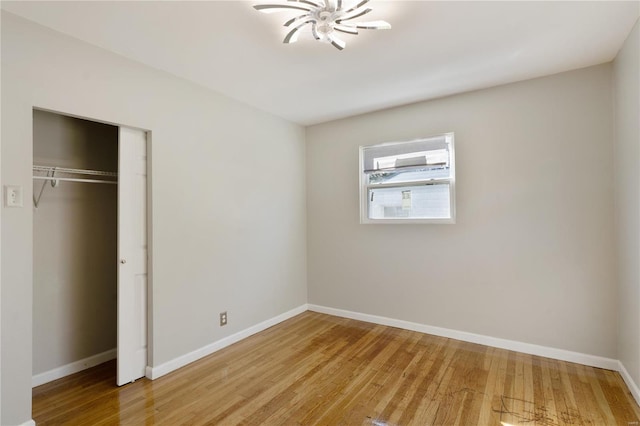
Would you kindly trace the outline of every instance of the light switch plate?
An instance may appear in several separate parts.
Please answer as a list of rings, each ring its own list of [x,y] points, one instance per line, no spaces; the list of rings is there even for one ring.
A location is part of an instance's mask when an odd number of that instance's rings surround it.
[[[23,190],[22,186],[10,185],[5,185],[5,207],[23,207]]]

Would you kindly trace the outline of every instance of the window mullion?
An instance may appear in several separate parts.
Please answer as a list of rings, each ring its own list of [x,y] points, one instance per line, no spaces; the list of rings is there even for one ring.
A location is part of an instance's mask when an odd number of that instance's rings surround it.
[[[452,179],[450,178],[433,178],[433,179],[417,181],[409,181],[386,183],[373,184],[369,183],[366,184],[367,189],[385,188],[402,187],[416,186],[435,185],[440,184],[451,183]]]

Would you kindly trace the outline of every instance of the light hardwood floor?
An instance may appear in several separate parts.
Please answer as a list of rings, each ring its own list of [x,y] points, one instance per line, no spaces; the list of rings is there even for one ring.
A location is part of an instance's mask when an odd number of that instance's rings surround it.
[[[306,312],[154,381],[143,379],[120,388],[115,385],[115,361],[36,388],[33,392],[33,416],[38,425],[68,424],[79,425],[201,425],[439,425],[634,425],[639,423],[640,411],[618,373],[449,339],[310,312]]]

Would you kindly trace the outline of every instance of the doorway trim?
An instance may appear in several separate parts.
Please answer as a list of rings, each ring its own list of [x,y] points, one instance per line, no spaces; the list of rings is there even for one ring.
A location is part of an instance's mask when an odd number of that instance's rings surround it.
[[[31,109],[30,119],[31,143],[33,148],[33,111],[42,111],[60,115],[114,126],[119,128],[124,127],[139,130],[146,134],[146,165],[147,169],[146,182],[146,220],[147,242],[147,288],[146,321],[147,358],[145,371],[149,371],[153,358],[152,332],[153,328],[153,249],[152,190],[152,130],[141,127],[96,118],[33,105]],[[86,369],[117,358],[117,347],[36,375],[32,375],[32,388]],[[31,249],[31,262],[33,265],[34,255],[34,247]],[[33,295],[34,280],[32,276],[30,286]],[[30,227],[33,236],[33,220],[31,220]],[[33,358],[33,346],[30,354]],[[31,199],[25,196],[25,200]],[[26,203],[25,207],[31,204]]]

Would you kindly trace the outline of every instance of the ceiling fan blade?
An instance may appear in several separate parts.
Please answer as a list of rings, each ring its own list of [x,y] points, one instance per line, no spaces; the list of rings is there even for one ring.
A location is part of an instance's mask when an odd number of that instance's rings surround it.
[[[299,30],[305,26],[305,25],[315,22],[312,20],[308,20],[292,29],[285,37],[282,43],[289,44],[297,42],[299,35]]]
[[[282,4],[267,4],[263,5],[253,5],[254,9],[264,13],[271,13],[289,10],[293,9],[294,10],[301,10],[307,12],[311,11],[313,9],[309,6],[303,5],[298,6]]]
[[[346,43],[340,39],[336,37],[331,33],[328,33],[327,36],[332,45],[338,49],[338,50],[342,50],[346,47]]]
[[[341,25],[353,28],[368,29],[391,29],[391,25],[388,22],[379,20],[381,21],[360,22],[358,23],[341,23]]]
[[[351,13],[356,11],[368,3],[371,0],[362,0],[360,3],[348,10],[344,12],[344,15],[348,15]]]
[[[311,17],[311,15],[309,14],[304,14],[297,17],[295,17],[285,22],[284,26],[286,27],[290,26],[295,23],[299,23],[295,21],[299,21],[301,22],[306,19]]]
[[[334,30],[350,34],[358,35],[358,31],[357,28],[338,24],[336,24],[333,28],[335,29]]]
[[[335,21],[338,23],[345,21],[354,19],[362,16],[372,11],[372,9],[368,8],[359,13],[345,18],[341,18]]]
[[[320,41],[322,40],[322,38],[317,30],[317,22],[314,21],[312,25],[312,34],[315,39],[315,40]]]
[[[312,0],[288,0],[286,1],[297,3],[302,3],[307,4],[313,7],[324,7],[324,5],[316,1]]]

